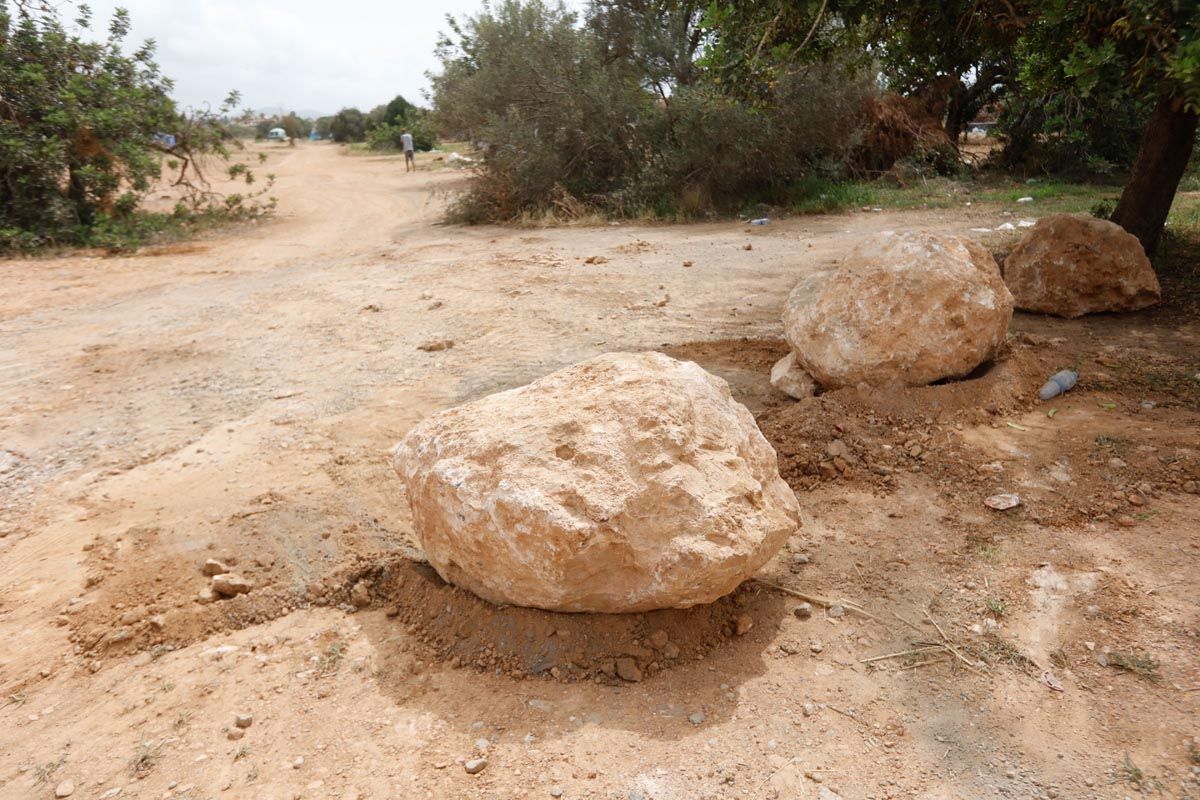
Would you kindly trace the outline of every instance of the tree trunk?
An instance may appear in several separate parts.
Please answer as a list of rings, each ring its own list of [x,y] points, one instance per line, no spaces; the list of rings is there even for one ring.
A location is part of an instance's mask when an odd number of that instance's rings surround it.
[[[1152,255],[1156,249],[1179,183],[1185,171],[1193,149],[1200,117],[1184,108],[1180,100],[1164,95],[1158,102],[1147,125],[1131,175],[1111,219],[1140,240],[1147,255]]]

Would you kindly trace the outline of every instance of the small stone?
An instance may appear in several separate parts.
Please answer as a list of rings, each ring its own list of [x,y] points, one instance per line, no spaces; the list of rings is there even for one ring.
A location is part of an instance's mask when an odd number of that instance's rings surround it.
[[[669,642],[662,648],[663,657],[670,660],[679,658],[680,654],[680,650],[678,646],[673,643]]]
[[[1108,466],[1113,469],[1121,469],[1127,467],[1126,462],[1121,459],[1117,457],[1109,458]]]
[[[360,581],[355,583],[351,591],[351,602],[357,608],[365,608],[371,604],[371,595],[369,587],[365,581]]]
[[[706,719],[706,715],[702,711],[698,711],[691,714],[688,719],[689,719],[690,723],[696,726],[702,725]]]
[[[818,792],[818,800],[842,800],[841,796],[825,786],[820,786]]]
[[[222,562],[215,559],[207,559],[204,563],[201,570],[204,575],[210,577],[230,572],[230,568]]]
[[[829,617],[838,618],[844,617],[846,612],[844,607],[839,604],[834,604],[828,608],[827,612]]]
[[[486,767],[488,763],[487,759],[482,757],[468,760],[464,763],[464,769],[467,774],[475,775],[483,771]]]
[[[435,340],[428,340],[419,344],[417,349],[428,352],[434,352],[441,351],[453,348],[455,344],[454,340],[446,339],[437,339]]]
[[[651,633],[648,639],[652,647],[661,651],[668,643],[669,637],[666,631],[661,629],[658,629]]]
[[[1183,482],[1182,489],[1185,493],[1192,494],[1200,494],[1200,483],[1193,480]]]
[[[615,670],[617,676],[623,680],[631,682],[636,682],[641,681],[643,676],[641,671],[636,662],[633,658],[626,657],[617,659]]]
[[[75,785],[70,779],[60,782],[55,789],[55,798],[66,798],[72,795],[75,790]]]
[[[813,611],[813,606],[807,602],[803,602],[793,607],[793,614],[798,618],[804,620],[811,618]]]
[[[1116,522],[1120,527],[1131,528],[1136,526],[1136,522],[1131,516],[1123,515],[1116,518]]]
[[[797,571],[802,567],[811,563],[811,558],[808,554],[802,553],[797,553],[792,555],[792,565],[793,571]]]
[[[564,792],[562,788],[557,786],[552,786],[549,791],[550,796],[554,798],[559,798],[563,796]]]
[[[165,627],[166,619],[164,615],[156,615],[149,618],[149,625],[156,631],[162,631]]]
[[[211,587],[204,587],[199,592],[195,601],[203,606],[211,603],[217,598]]]
[[[488,739],[484,738],[476,739],[475,746],[476,750],[481,753],[486,753],[489,749],[491,745]]]
[[[253,587],[253,582],[231,573],[212,576],[212,591],[218,596],[226,598],[249,592]]]
[[[849,452],[847,445],[841,439],[835,439],[826,446],[826,452],[829,457],[834,458],[842,457],[843,458],[847,456]]]
[[[300,769],[304,764],[304,760],[302,756],[298,756],[292,763],[292,769]]]
[[[817,387],[813,379],[804,370],[797,366],[795,354],[790,352],[787,356],[777,362],[771,370],[770,381],[773,386],[793,399],[802,400],[813,396],[816,392]]]
[[[251,714],[238,714],[235,720],[236,727],[244,729],[250,727],[253,722],[253,718]]]
[[[737,636],[742,636],[752,630],[755,624],[753,618],[748,614],[742,614],[737,619],[735,632]]]
[[[810,651],[814,654],[820,654],[823,650],[823,645],[819,642],[814,642],[810,644]]]
[[[240,728],[229,729],[227,733],[227,739],[234,741],[242,739],[245,735],[245,731]]]
[[[815,706],[811,703],[805,703],[802,709],[802,712],[805,717],[811,717],[815,712]]]

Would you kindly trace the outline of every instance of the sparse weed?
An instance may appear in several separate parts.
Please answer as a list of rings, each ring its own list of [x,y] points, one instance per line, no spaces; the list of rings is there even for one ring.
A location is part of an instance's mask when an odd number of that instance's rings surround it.
[[[250,752],[250,748],[244,744],[234,753],[233,760],[235,762],[240,760],[249,756]]]
[[[136,755],[130,760],[130,772],[132,776],[139,779],[143,778],[151,772],[158,760],[158,756],[151,747],[143,744]]]
[[[977,560],[990,562],[998,559],[1000,548],[990,535],[968,534],[965,541],[968,555]]]
[[[34,772],[34,777],[37,784],[47,783],[53,775],[65,764],[65,756],[60,756],[55,762],[48,762],[37,767]]]
[[[152,659],[157,659],[170,652],[174,651],[176,647],[170,644],[158,644],[151,648],[150,655]]]
[[[345,646],[342,642],[335,642],[330,644],[326,650],[321,656],[318,662],[317,669],[318,673],[324,675],[336,672],[344,656]]]
[[[184,711],[179,713],[173,723],[173,727],[178,730],[187,726],[190,722],[193,715],[191,711]]]
[[[1032,674],[1036,672],[1036,663],[1012,643],[993,633],[985,635],[983,646],[975,655],[987,663],[997,663],[1009,665],[1027,674]]]
[[[1118,771],[1118,775],[1141,791],[1157,791],[1163,788],[1162,782],[1155,778],[1146,775],[1142,769],[1135,764],[1128,753]]]
[[[1007,609],[1007,605],[1002,599],[995,597],[989,597],[985,602],[988,612],[998,617],[1003,616]]]

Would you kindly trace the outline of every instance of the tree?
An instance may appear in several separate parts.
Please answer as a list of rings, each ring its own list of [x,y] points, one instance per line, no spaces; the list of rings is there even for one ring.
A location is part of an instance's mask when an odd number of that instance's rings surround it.
[[[673,0],[596,0],[584,25],[563,4],[531,0],[504,0],[475,15],[451,22],[451,33],[438,46],[442,69],[431,76],[433,109],[440,129],[463,135],[485,147],[470,188],[454,207],[453,215],[465,221],[495,221],[551,211],[571,217],[588,213],[693,215],[738,209],[759,202],[793,202],[796,184],[841,178],[850,152],[861,142],[857,129],[875,89],[868,77],[837,63],[817,66],[779,81],[774,107],[762,109],[721,92],[695,60],[705,41],[696,6]]]
[[[122,54],[122,42],[129,29],[129,16],[123,11],[116,12],[105,40],[92,43],[68,32],[50,11],[18,7],[15,13],[0,1],[0,205],[0,228],[28,231],[52,239],[68,238],[73,228],[90,226],[99,215],[117,206],[117,195],[127,188],[127,194],[145,191],[160,167],[148,144],[155,133],[174,128],[175,109],[168,95],[171,85],[153,62],[153,44],[148,42],[128,57]],[[82,30],[90,27],[91,19],[85,7],[75,21]],[[128,207],[133,200],[121,198],[120,207]]]
[[[340,110],[332,119],[329,126],[330,133],[335,141],[340,143],[357,142],[363,142],[366,136],[367,118],[359,109],[350,107]]]
[[[1132,172],[1112,219],[1138,237],[1149,254],[1154,252],[1195,141],[1200,98],[1200,8],[1189,0],[1112,0],[1103,4],[1064,0],[961,0],[912,2],[897,0],[773,0],[751,4],[727,0],[712,4],[706,21],[715,32],[709,60],[728,74],[759,79],[840,45],[867,46],[894,78],[930,84],[945,76],[962,81],[973,72],[981,96],[994,87],[1023,93],[1026,97],[1063,98],[1080,107],[1129,92],[1118,106],[1133,119],[1140,119],[1139,104],[1154,109],[1145,122]],[[1024,135],[1056,135],[1080,117],[1089,121],[1094,133],[1103,133],[1104,120],[1093,115],[1063,113],[1059,110],[1031,116],[1038,125]]]
[[[704,41],[703,14],[704,4],[696,0],[591,0],[587,24],[596,35],[609,61],[626,63],[648,89],[654,90],[665,103],[675,88],[695,84],[701,73],[695,59]]]
[[[0,248],[85,241],[91,230],[114,219],[132,217],[153,181],[161,177],[164,160],[172,172],[174,185],[185,188],[193,210],[218,199],[209,191],[202,163],[207,156],[227,157],[227,135],[222,121],[239,99],[234,93],[216,113],[205,109],[180,114],[169,95],[172,85],[154,61],[154,42],[148,41],[126,56],[123,45],[131,24],[126,11],[116,11],[103,41],[93,41],[64,27],[53,4],[41,2],[18,2],[14,8],[0,0]],[[80,31],[90,30],[92,19],[83,5],[74,23]],[[252,182],[252,173],[241,165],[236,174]]]
[[[397,95],[384,107],[383,120],[384,124],[393,125],[403,125],[409,122],[411,117],[417,110],[415,106],[407,101],[403,96]]]

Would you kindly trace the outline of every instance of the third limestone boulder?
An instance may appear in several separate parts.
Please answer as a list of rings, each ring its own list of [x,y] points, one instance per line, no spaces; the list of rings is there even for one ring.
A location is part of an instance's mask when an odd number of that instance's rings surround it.
[[[965,376],[993,357],[1005,339],[1014,304],[991,254],[979,244],[962,238],[925,232],[884,232],[864,240],[845,258],[839,270],[821,279],[818,289],[804,281],[790,295],[783,317],[785,335],[795,355],[795,365],[827,389],[864,384],[875,386],[922,386],[944,378]]]
[[[1004,276],[1019,309],[1072,318],[1091,313],[1139,310],[1160,302],[1160,287],[1150,262],[1137,238],[1109,220],[1064,214],[1042,218],[1005,261]]]

